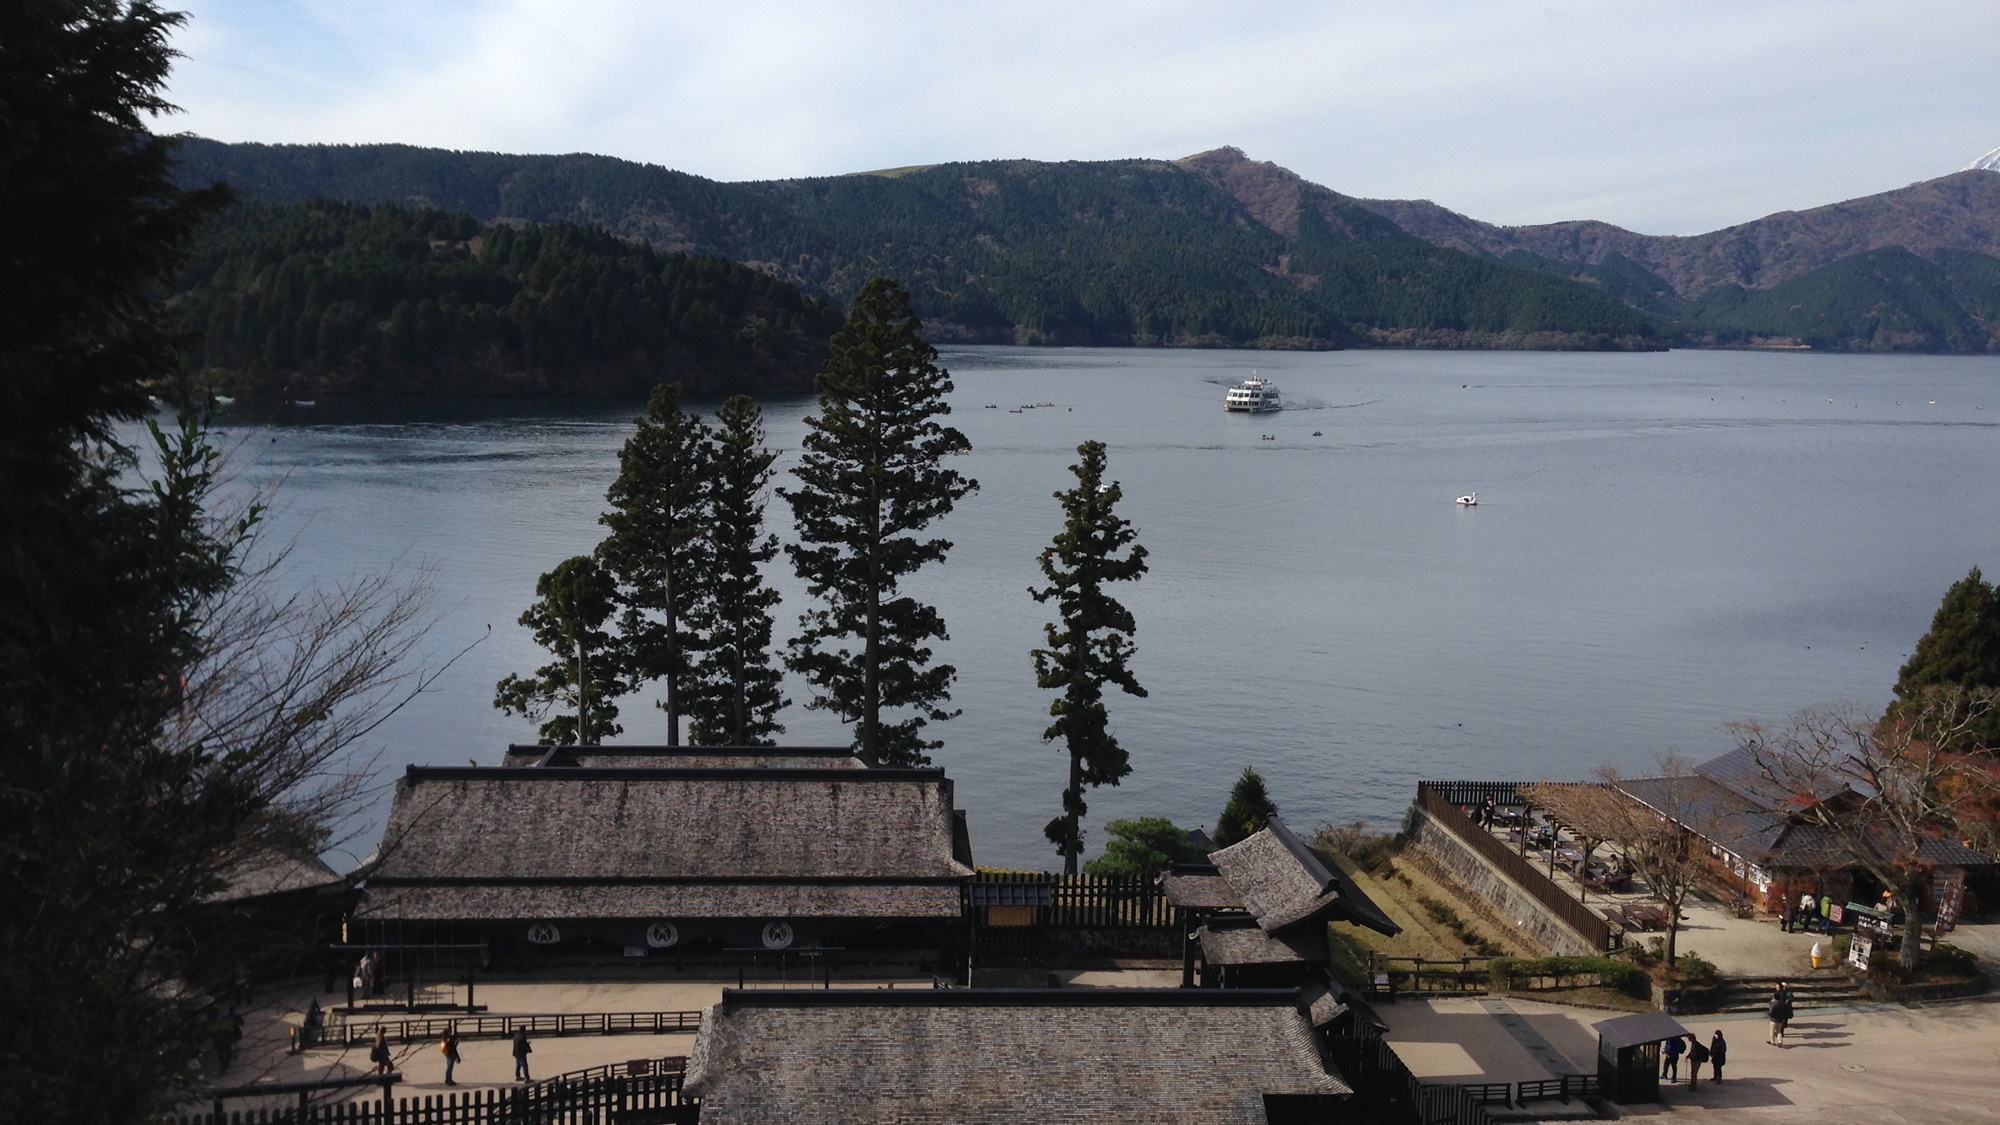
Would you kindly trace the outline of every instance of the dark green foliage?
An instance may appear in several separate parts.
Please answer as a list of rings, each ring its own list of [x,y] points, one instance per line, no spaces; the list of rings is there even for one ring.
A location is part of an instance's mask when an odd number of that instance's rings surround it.
[[[781,692],[782,671],[772,663],[773,611],[781,596],[764,585],[760,568],[777,554],[778,539],[764,529],[765,506],[775,454],[764,447],[761,410],[746,396],[733,396],[722,405],[704,491],[710,531],[707,595],[693,606],[691,628],[702,640],[693,668],[695,689],[688,701],[691,740],[699,744],[764,745],[785,729],[774,718],[786,702]]]
[[[1314,294],[1349,325],[1382,330],[1407,329],[1518,335],[1581,333],[1593,339],[1578,342],[1607,347],[1639,345],[1656,334],[1647,316],[1589,288],[1424,242],[1401,231],[1386,219],[1351,204],[1331,208],[1343,226],[1338,231],[1318,208],[1308,205],[1301,210],[1297,234],[1290,244],[1289,270],[1316,278]]]
[[[1190,841],[1188,832],[1164,817],[1147,817],[1130,820],[1115,820],[1106,824],[1104,829],[1109,838],[1102,856],[1085,864],[1083,868],[1085,874],[1149,881],[1166,872],[1175,863],[1200,862],[1207,854]]]
[[[1262,829],[1268,817],[1279,810],[1268,794],[1264,780],[1254,769],[1246,767],[1232,788],[1224,809],[1211,836],[1216,847],[1226,847],[1244,840]]]
[[[1927,259],[1897,246],[1852,255],[1768,289],[1748,290],[1732,285],[1712,290],[1693,306],[1692,325],[1722,344],[1757,337],[1787,337],[1822,349],[1863,351],[1986,352],[2000,348],[2000,259],[1967,250],[1944,250]]]
[[[771,276],[722,259],[655,252],[596,230],[565,224],[487,227],[465,213],[321,201],[280,206],[241,204],[207,227],[174,306],[182,323],[206,336],[198,362],[217,371],[225,390],[261,394],[374,393],[627,393],[649,388],[665,373],[700,394],[736,390],[800,391],[837,321],[833,312]]]
[[[1497,957],[1488,964],[1489,983],[1497,991],[1576,988],[1595,984],[1639,998],[1651,997],[1651,980],[1644,968],[1633,961],[1610,957],[1559,957],[1527,958]],[[1684,955],[1681,960],[1684,971],[1694,955]]]
[[[198,740],[168,740],[162,732],[180,707],[179,679],[205,652],[205,614],[232,580],[244,527],[212,528],[202,515],[216,468],[190,388],[179,382],[175,347],[155,326],[155,295],[176,269],[188,234],[219,198],[181,194],[169,178],[169,142],[144,132],[145,116],[167,108],[160,97],[172,57],[166,38],[183,17],[150,6],[64,0],[14,0],[0,9],[0,210],[8,221],[0,286],[0,651],[0,732],[8,749],[0,796],[0,1073],[9,1120],[41,1122],[142,1122],[192,1079],[185,1060],[200,1051],[202,991],[225,989],[234,966],[201,961],[187,933],[241,834],[265,812],[257,777]],[[147,415],[149,390],[189,408],[153,434],[152,467],[118,439],[122,424]]]
[[[610,570],[592,555],[570,557],[540,577],[535,590],[539,600],[523,613],[518,623],[533,630],[536,642],[557,658],[528,677],[509,675],[497,684],[494,707],[539,723],[558,703],[573,708],[573,713],[556,714],[537,728],[542,741],[555,744],[597,744],[623,730],[616,722],[618,707],[611,701],[629,690],[617,641],[607,629],[617,605],[615,580]]]
[[[1049,163],[1023,160],[943,164],[892,176],[862,175],[728,185],[603,157],[530,157],[417,150],[398,146],[229,146],[200,141],[187,148],[188,175],[224,175],[258,198],[290,201],[318,195],[361,201],[430,200],[477,216],[599,223],[622,235],[773,266],[802,287],[844,300],[878,273],[902,278],[939,339],[1065,345],[1328,347],[1360,342],[1368,329],[1392,342],[1553,346],[1661,346],[1652,322],[1593,286],[1424,243],[1350,203],[1337,206],[1338,235],[1314,227],[1311,206],[1296,239],[1263,224],[1228,190],[1181,164],[1147,160]]]
[[[1560,279],[1577,281],[1610,298],[1654,317],[1658,323],[1669,326],[1680,326],[1690,314],[1691,308],[1664,279],[1614,249],[1598,263],[1581,263],[1564,261],[1523,250],[1513,250],[1498,258],[1504,265]]]
[[[935,420],[949,413],[950,380],[924,337],[905,290],[885,277],[864,285],[818,379],[820,412],[808,418],[793,490],[779,490],[793,509],[801,542],[786,549],[809,592],[824,607],[804,613],[786,663],[809,680],[817,693],[808,706],[831,710],[857,727],[856,749],[869,764],[920,765],[940,743],[922,737],[927,721],[946,719],[953,666],[931,664],[930,642],[948,637],[936,608],[897,594],[900,579],[946,556],[950,541],[916,536],[978,485],[943,464],[943,458],[970,450],[963,434]],[[883,715],[896,709],[911,712],[897,721]]]
[[[609,531],[598,552],[618,582],[620,654],[632,685],[662,680],[666,696],[657,704],[668,716],[669,745],[678,745],[691,682],[687,638],[693,609],[710,591],[713,557],[709,540],[713,434],[697,415],[681,410],[679,383],[663,383],[653,389],[645,416],[619,452],[620,473],[606,494],[611,509],[599,518]]]
[[[1037,602],[1055,601],[1060,620],[1044,624],[1046,648],[1032,650],[1037,687],[1063,693],[1048,708],[1055,721],[1043,731],[1045,741],[1062,739],[1069,757],[1069,777],[1062,798],[1064,812],[1045,827],[1045,834],[1064,858],[1066,874],[1075,874],[1083,848],[1081,818],[1088,812],[1083,793],[1085,786],[1115,785],[1131,772],[1129,756],[1112,733],[1103,699],[1106,685],[1115,685],[1131,696],[1147,696],[1127,665],[1135,649],[1130,638],[1137,627],[1131,613],[1104,588],[1106,583],[1138,580],[1146,571],[1146,548],[1136,543],[1136,529],[1114,510],[1123,493],[1117,482],[1105,483],[1106,446],[1089,440],[1078,447],[1079,462],[1071,467],[1077,484],[1054,495],[1061,503],[1066,524],[1038,559],[1049,586],[1029,590]]]
[[[1896,719],[1914,711],[1926,697],[1942,689],[2000,688],[2000,585],[1988,584],[1976,566],[1966,576],[1948,589],[1927,633],[1919,639],[1909,660],[1901,667],[1895,689],[1896,699],[1887,710],[1887,718]],[[1984,747],[2000,747],[2000,715],[1988,710],[1969,732],[1969,742]]]

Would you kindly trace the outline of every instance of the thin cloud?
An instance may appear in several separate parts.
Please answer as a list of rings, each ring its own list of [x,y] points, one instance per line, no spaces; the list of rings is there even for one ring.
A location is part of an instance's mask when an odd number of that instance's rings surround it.
[[[226,140],[415,144],[521,152],[601,152],[728,180],[817,175],[953,160],[1171,158],[1231,143],[1350,195],[1429,198],[1488,221],[1522,223],[1596,217],[1653,233],[1688,233],[1894,187],[1954,170],[2000,141],[2000,74],[1989,64],[2000,41],[2000,7],[1989,3],[1598,3],[1214,4],[655,3],[638,0],[497,0],[438,3],[205,0],[194,4],[171,94],[187,111],[166,125]]]

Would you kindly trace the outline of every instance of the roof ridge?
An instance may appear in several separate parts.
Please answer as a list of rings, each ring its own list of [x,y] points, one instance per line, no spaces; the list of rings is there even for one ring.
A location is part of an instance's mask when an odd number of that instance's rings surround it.
[[[553,783],[581,781],[628,781],[747,780],[785,782],[856,783],[934,781],[949,782],[942,767],[879,768],[839,770],[816,767],[722,767],[712,766],[663,769],[652,767],[527,768],[454,766],[440,767],[408,764],[404,779],[411,782],[471,780],[524,783]]]
[[[1300,1007],[1305,1003],[1299,988],[1267,989],[1098,988],[1080,989],[985,989],[945,988],[809,990],[803,989],[745,990],[724,988],[718,1008],[723,1011],[747,1007],[790,1008],[883,1007],[1189,1007]]]

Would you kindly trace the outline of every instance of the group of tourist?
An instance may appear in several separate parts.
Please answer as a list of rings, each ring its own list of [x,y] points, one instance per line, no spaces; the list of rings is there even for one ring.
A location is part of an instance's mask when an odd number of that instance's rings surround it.
[[[1703,1064],[1710,1064],[1713,1082],[1721,1082],[1727,1054],[1727,1043],[1722,1031],[1717,1029],[1709,1043],[1705,1045],[1694,1035],[1672,1037],[1661,1042],[1662,1068],[1660,1078],[1677,1082],[1680,1057],[1686,1053],[1689,1065],[1688,1087],[1692,1090],[1696,1085]]]

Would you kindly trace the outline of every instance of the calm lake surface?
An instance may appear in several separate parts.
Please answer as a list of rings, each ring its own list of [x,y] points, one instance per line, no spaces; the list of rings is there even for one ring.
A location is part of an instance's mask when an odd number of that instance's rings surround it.
[[[1283,353],[977,348],[945,352],[957,382],[953,418],[975,447],[961,466],[983,486],[939,527],[957,549],[908,588],[940,605],[953,634],[940,656],[957,666],[959,719],[935,727],[981,863],[1052,867],[1041,827],[1057,810],[1066,759],[1041,738],[1049,695],[1034,688],[1029,657],[1047,613],[1028,596],[1079,441],[1103,439],[1153,570],[1121,593],[1140,621],[1135,671],[1151,697],[1112,700],[1115,728],[1136,768],[1123,785],[1091,794],[1091,830],[1116,817],[1164,814],[1187,826],[1211,824],[1235,775],[1255,765],[1295,827],[1362,818],[1393,826],[1422,777],[1580,778],[1602,763],[1643,772],[1663,750],[1704,757],[1728,748],[1723,724],[1846,699],[1879,706],[1946,587],[1975,565],[2000,568],[2000,359],[1695,352],[1625,355],[1375,352]],[[638,402],[327,404],[232,428],[245,480],[283,479],[273,537],[296,539],[299,571],[329,581],[390,565],[432,569],[438,620],[425,646],[435,662],[492,632],[380,732],[385,779],[415,764],[496,764],[506,743],[533,741],[533,728],[490,707],[494,682],[545,660],[516,622],[541,572],[600,539],[597,517]],[[1279,383],[1288,407],[1276,416],[1225,415],[1224,389],[1254,369]],[[792,684],[786,742],[845,743],[849,733]],[[781,473],[792,461],[812,399],[765,404]],[[625,741],[664,741],[664,719],[645,695],[624,701]],[[781,629],[794,625],[802,595],[780,557]],[[773,529],[789,534],[789,509],[773,498]],[[369,822],[347,851],[365,854],[377,830]]]

